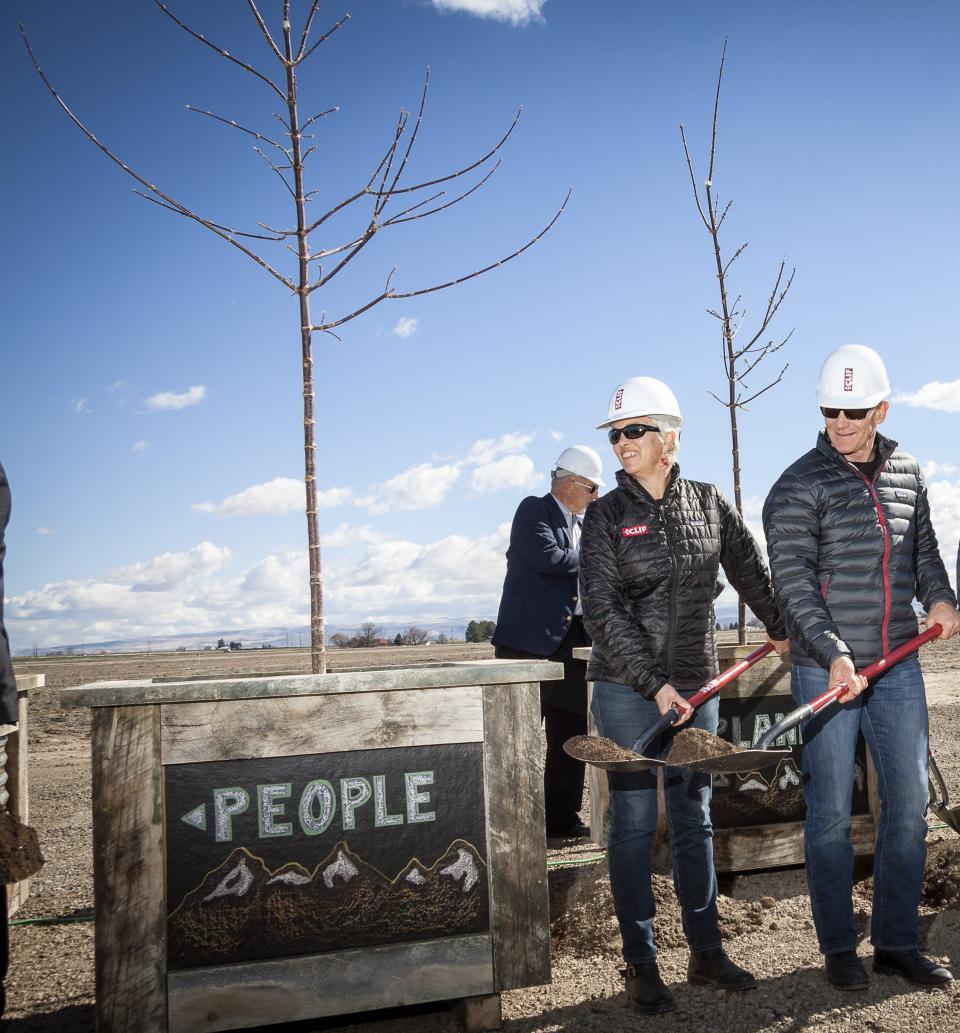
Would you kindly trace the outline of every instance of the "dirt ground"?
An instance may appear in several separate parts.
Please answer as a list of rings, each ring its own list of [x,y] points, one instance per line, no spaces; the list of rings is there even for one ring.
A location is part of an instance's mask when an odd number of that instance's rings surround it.
[[[656,1025],[658,1033],[821,1031],[935,1031],[960,1028],[960,980],[944,990],[921,991],[894,977],[874,976],[868,991],[845,995],[826,984],[813,931],[803,869],[788,869],[721,878],[720,913],[729,954],[757,974],[759,989],[740,996],[686,985],[687,954],[670,879],[655,875],[661,972],[679,1000],[679,1011],[648,1021],[629,1009],[620,976],[619,937],[612,911],[604,853],[593,844],[549,842],[553,970],[552,984],[503,994],[504,1029],[510,1033],[594,1030],[615,1033]],[[17,673],[44,673],[47,686],[30,694],[31,823],[39,829],[47,864],[32,882],[31,896],[14,920],[59,918],[57,924],[25,924],[11,927],[11,967],[7,982],[9,1033],[94,1033],[92,873],[88,712],[58,708],[56,689],[103,679],[208,677],[308,671],[307,650],[248,651],[232,653],[160,654],[17,661]],[[926,951],[960,969],[960,837],[940,829],[933,830],[921,932]],[[932,747],[949,786],[960,800],[960,640],[926,646],[922,656],[930,706]],[[442,1005],[334,1020],[263,1029],[303,1032],[349,1030],[353,1033],[452,1033],[460,1027],[448,1006]],[[493,655],[489,646],[456,645],[333,651],[330,666],[338,670],[485,658]],[[856,888],[857,918],[864,935],[859,952],[869,960],[870,878],[866,871]]]

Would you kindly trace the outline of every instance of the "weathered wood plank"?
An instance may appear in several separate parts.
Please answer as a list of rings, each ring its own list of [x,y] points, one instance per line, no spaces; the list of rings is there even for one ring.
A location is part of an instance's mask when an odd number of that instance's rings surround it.
[[[17,681],[18,729],[8,736],[6,752],[8,757],[6,768],[8,776],[7,789],[10,795],[8,809],[25,824],[29,824],[29,771],[27,746],[29,742],[29,709],[28,705],[29,689],[44,686],[45,674],[30,676],[20,676]],[[7,917],[12,917],[28,898],[30,890],[30,879],[25,879],[7,887]]]
[[[173,764],[348,751],[363,749],[482,741],[483,735],[483,712],[480,686],[327,696],[310,696],[170,704],[161,706],[162,763]]]
[[[804,822],[786,822],[752,827],[714,830],[714,863],[717,872],[745,871],[804,863],[803,836]],[[852,818],[851,838],[856,856],[873,854],[874,844],[873,822],[870,815],[857,815]]]
[[[137,707],[94,711],[92,722],[92,777],[95,910],[96,1017],[98,1033],[166,1033],[166,979],[159,707]]]
[[[491,994],[494,985],[490,935],[484,934],[351,950],[343,952],[169,972],[168,983],[170,1033],[202,1033],[323,1017],[459,997]]]
[[[607,772],[592,765],[586,765],[586,773],[589,793],[591,841],[605,848],[609,836],[610,820],[610,802]],[[599,735],[592,709],[593,682],[587,682],[588,698],[588,734]],[[585,647],[585,651],[589,652],[589,647]]]
[[[494,933],[493,952],[496,991],[550,982],[550,944],[539,691],[537,682],[524,685],[486,686],[483,691],[484,726],[484,777],[486,798],[491,927]]]
[[[492,659],[480,662],[427,665],[416,668],[399,668],[312,675],[271,676],[258,678],[245,677],[207,681],[157,682],[147,680],[99,682],[60,690],[58,698],[61,706],[70,707],[89,706],[93,707],[258,698],[267,697],[391,691],[452,686],[523,683],[563,679],[563,667],[560,663],[544,660],[517,660],[505,661]]]

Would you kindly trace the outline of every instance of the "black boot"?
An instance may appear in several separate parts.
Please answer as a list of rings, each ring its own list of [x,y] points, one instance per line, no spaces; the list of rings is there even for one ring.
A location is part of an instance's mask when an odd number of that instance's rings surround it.
[[[621,973],[625,978],[625,989],[634,1008],[643,1014],[655,1014],[675,1010],[677,1006],[675,998],[667,986],[663,983],[658,970],[656,960],[648,962],[635,964],[628,963]]]
[[[878,973],[899,975],[916,984],[926,986],[942,986],[954,980],[951,971],[944,966],[926,957],[914,948],[906,951],[891,951],[876,949],[874,953],[873,970]]]
[[[742,991],[756,988],[756,981],[753,975],[730,960],[723,948],[719,948],[691,953],[688,966],[688,982],[731,991]]]
[[[855,951],[851,950],[825,955],[824,961],[827,978],[831,984],[843,990],[858,990],[865,989],[869,982],[866,971]]]

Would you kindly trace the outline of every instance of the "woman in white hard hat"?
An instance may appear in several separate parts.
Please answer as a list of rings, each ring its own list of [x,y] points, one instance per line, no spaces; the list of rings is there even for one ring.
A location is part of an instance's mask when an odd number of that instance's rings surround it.
[[[685,699],[717,674],[713,604],[720,567],[765,625],[779,652],[786,648],[785,633],[760,551],[743,521],[714,485],[682,479],[676,460],[682,416],[676,397],[666,383],[651,377],[634,377],[616,388],[603,423],[621,468],[616,475],[618,487],[589,506],[583,529],[580,574],[585,626],[594,641],[588,676],[594,683],[592,710],[600,733],[627,748],[666,711],[676,706],[684,722],[716,734],[718,715],[716,696],[694,712]],[[608,852],[611,887],[623,942],[626,988],[634,1007],[647,1014],[675,1009],[675,998],[659,976],[653,932],[654,904],[651,888],[651,852],[658,811],[655,773],[609,773],[611,821]],[[716,908],[717,884],[713,865],[709,775],[667,767],[666,806],[673,857],[674,880],[690,951],[688,981],[730,991],[754,988],[755,977],[729,960],[723,949]]]

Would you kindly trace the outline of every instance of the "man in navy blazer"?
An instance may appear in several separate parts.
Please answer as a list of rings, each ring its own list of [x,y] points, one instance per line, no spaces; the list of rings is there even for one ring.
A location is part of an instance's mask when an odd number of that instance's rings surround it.
[[[589,832],[579,815],[583,792],[584,764],[568,756],[561,747],[568,738],[587,732],[586,662],[572,659],[573,648],[591,644],[582,624],[578,585],[580,518],[603,484],[601,459],[594,450],[586,446],[574,446],[562,452],[552,473],[551,492],[543,497],[529,496],[520,503],[512,523],[505,581],[493,641],[496,657],[512,659],[545,658],[564,662],[564,680],[541,683],[541,713],[545,723],[547,746],[544,776],[546,824],[548,837],[583,836]]]

